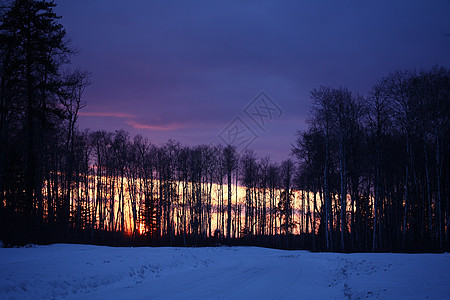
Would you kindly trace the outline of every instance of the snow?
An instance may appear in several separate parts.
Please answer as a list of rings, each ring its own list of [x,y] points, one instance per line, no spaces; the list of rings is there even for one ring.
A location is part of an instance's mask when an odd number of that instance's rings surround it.
[[[86,245],[54,244],[54,245],[23,248],[0,248],[0,299],[49,299],[53,298],[86,299],[271,299],[356,299],[363,298],[386,299],[450,299],[450,254],[366,254],[312,253],[305,251],[289,251],[252,247],[178,248],[120,248]]]

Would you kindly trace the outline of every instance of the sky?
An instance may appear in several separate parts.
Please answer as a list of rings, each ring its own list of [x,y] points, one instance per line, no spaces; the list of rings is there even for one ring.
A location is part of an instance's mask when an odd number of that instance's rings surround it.
[[[67,1],[57,0],[56,12],[78,54],[72,60],[71,67],[91,71],[91,84],[84,92],[85,107],[80,113],[79,128],[111,131],[125,129],[132,136],[139,134],[149,138],[154,144],[160,145],[172,139],[186,145],[213,144],[232,144],[240,150],[252,149],[260,156],[268,156],[278,162],[289,157],[298,130],[305,130],[311,103],[310,91],[322,85],[347,88],[365,97],[377,81],[392,71],[406,69],[428,69],[435,65],[450,67],[450,0],[418,1],[305,1],[137,1],[89,0]]]

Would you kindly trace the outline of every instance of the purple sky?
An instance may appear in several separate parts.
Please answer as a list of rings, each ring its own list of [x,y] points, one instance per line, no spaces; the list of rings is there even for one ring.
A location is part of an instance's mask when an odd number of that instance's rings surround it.
[[[363,95],[383,76],[394,70],[412,68],[427,69],[436,64],[450,68],[450,4],[449,0],[416,1],[283,1],[128,1],[58,0],[56,10],[74,46],[81,51],[73,60],[73,65],[92,72],[92,85],[85,90],[84,98],[87,103],[79,120],[80,128],[103,129],[108,130],[125,129],[133,135],[139,133],[150,138],[155,144],[161,144],[171,138],[188,145],[219,143],[223,140],[221,133],[237,129],[240,135],[245,129],[254,141],[248,146],[261,156],[270,155],[275,162],[288,157],[297,130],[305,128],[310,104],[309,92],[320,85],[344,86]],[[250,103],[250,110],[259,108],[266,117],[261,127],[244,110]],[[271,98],[265,102],[269,108],[279,107],[280,111],[263,109],[260,97],[252,103],[262,90]]]

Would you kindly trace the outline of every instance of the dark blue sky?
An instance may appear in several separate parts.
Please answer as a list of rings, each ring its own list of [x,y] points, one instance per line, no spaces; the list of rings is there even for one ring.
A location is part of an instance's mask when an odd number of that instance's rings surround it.
[[[261,156],[270,155],[276,162],[288,157],[297,130],[305,128],[310,105],[309,92],[320,85],[343,86],[363,95],[383,76],[394,70],[411,68],[426,69],[437,64],[450,68],[450,4],[449,0],[417,1],[278,1],[96,1],[91,0],[67,1],[60,0],[56,9],[73,45],[81,51],[73,60],[73,65],[92,72],[92,84],[83,95],[87,105],[80,118],[80,128],[115,130],[123,128],[133,135],[140,133],[159,145],[171,138],[188,145],[218,143],[222,140],[220,136],[226,129],[245,129],[254,139],[250,146]],[[262,90],[271,98],[265,102],[270,106],[276,105],[282,110],[265,119],[262,128],[243,111]],[[261,108],[259,97],[253,104]]]

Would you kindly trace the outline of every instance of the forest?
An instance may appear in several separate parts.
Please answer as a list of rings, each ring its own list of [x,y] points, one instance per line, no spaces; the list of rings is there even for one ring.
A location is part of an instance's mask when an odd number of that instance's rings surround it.
[[[152,143],[150,137],[134,136],[123,130],[113,132],[78,129],[78,114],[87,104],[83,99],[83,91],[90,86],[90,72],[74,68],[70,63],[77,51],[71,47],[68,36],[54,11],[55,2],[18,0],[0,8],[0,239],[6,245],[64,242],[112,245],[197,246],[226,244],[233,245],[255,245],[288,249],[353,252],[358,251],[442,252],[450,250],[450,205],[449,201],[450,173],[450,70],[439,65],[426,70],[406,70],[394,71],[377,81],[367,95],[359,95],[344,87],[320,86],[310,92],[311,108],[306,126],[293,137],[292,155],[278,164],[249,150],[238,152],[234,145],[208,145],[186,146],[170,139],[163,146]]]

